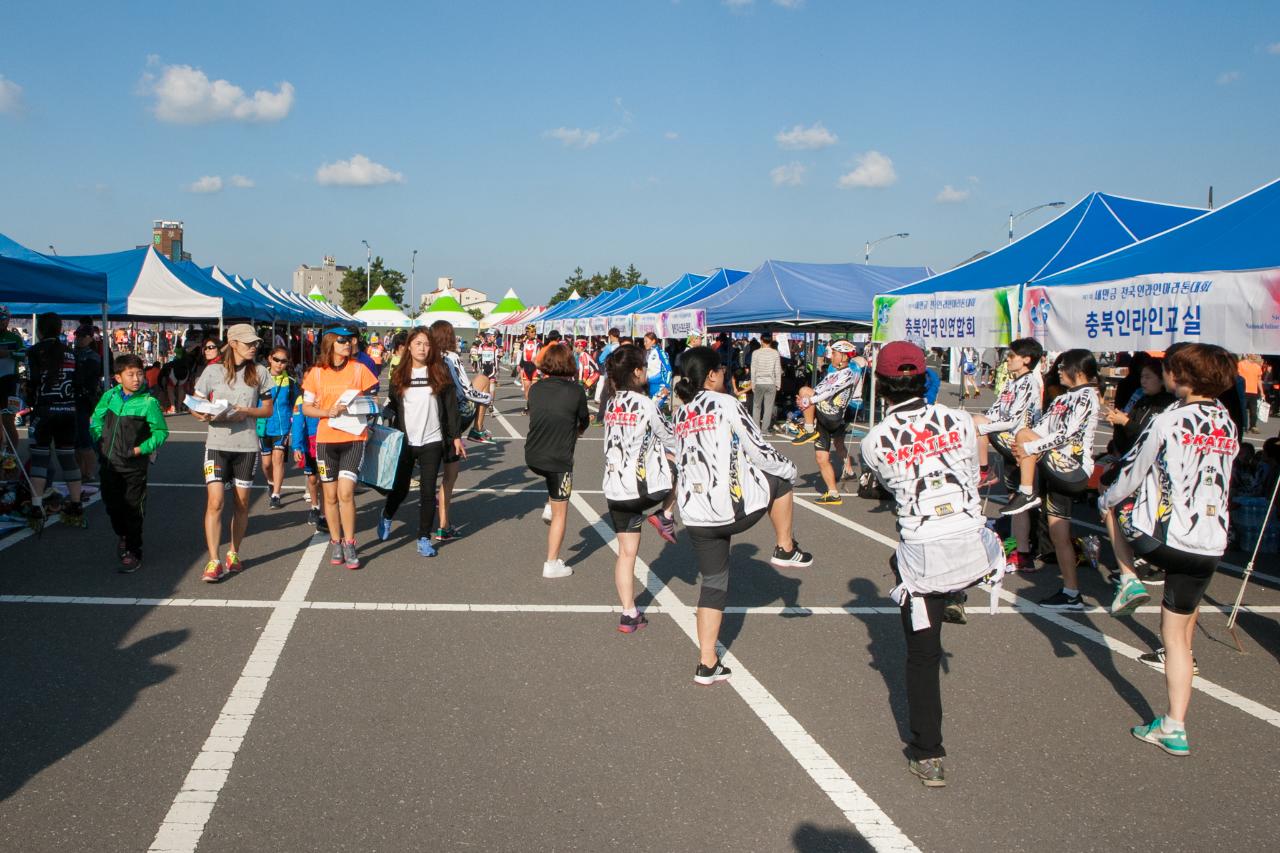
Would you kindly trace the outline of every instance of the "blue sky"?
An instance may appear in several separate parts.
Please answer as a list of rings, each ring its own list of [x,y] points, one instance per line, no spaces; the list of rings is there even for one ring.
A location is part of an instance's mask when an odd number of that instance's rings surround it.
[[[850,0],[597,0],[593,2],[311,3],[119,4],[10,4],[0,65],[0,231],[39,250],[53,243],[63,255],[114,251],[148,241],[152,218],[183,218],[195,260],[289,287],[292,268],[334,253],[341,263],[363,264],[361,239],[406,273],[415,248],[419,290],[444,274],[497,296],[510,285],[528,302],[546,298],[578,264],[590,271],[633,262],[657,284],[720,265],[750,270],[767,258],[820,262],[860,260],[864,241],[903,230],[913,236],[878,245],[873,261],[944,268],[1003,243],[1008,213],[1045,201],[1074,201],[1092,189],[1182,204],[1203,204],[1210,183],[1220,204],[1280,175],[1280,3],[875,4]],[[1020,222],[1021,233],[1046,221],[1043,211]]]

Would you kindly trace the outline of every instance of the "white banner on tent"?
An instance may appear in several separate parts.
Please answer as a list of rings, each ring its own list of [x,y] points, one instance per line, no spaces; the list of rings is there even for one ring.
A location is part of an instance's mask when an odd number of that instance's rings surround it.
[[[686,337],[693,334],[701,334],[705,333],[706,317],[705,309],[682,309],[668,312],[663,312],[660,316],[658,335],[663,338],[677,338]]]
[[[616,314],[607,318],[608,328],[618,328],[622,335],[628,335],[631,331],[631,315],[627,314]]]
[[[1179,341],[1219,344],[1233,352],[1280,353],[1280,269],[1244,272],[1207,272],[1187,274],[1152,274],[1110,282],[1085,285],[1029,286],[1020,319],[1022,331],[1053,351],[1081,347],[1102,351],[1162,350]]]
[[[987,290],[947,292],[898,296],[882,295],[876,297],[872,341],[908,340],[927,347],[948,347],[971,346],[982,348],[1007,346],[1013,336],[1013,320],[1017,315],[1017,286]]]
[[[590,334],[598,336],[602,336],[606,334],[608,330],[608,318],[604,317],[593,317],[590,322]]]
[[[656,313],[647,313],[634,315],[633,328],[634,336],[642,336],[650,332],[655,334],[661,336],[661,332],[660,315]]]

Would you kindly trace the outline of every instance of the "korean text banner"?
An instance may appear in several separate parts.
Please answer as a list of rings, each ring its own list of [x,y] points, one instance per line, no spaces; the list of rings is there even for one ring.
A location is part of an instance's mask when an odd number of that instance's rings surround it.
[[[706,309],[680,309],[662,313],[659,319],[659,336],[665,338],[673,338],[686,337],[693,334],[704,334],[706,324]]]
[[[1262,271],[1179,274],[1151,274],[1101,284],[1028,287],[1021,315],[1023,333],[1039,340],[1048,349],[1058,350],[1080,347],[1101,351],[1162,350],[1179,341],[1219,344],[1233,352],[1280,353],[1280,268]]]
[[[1011,342],[1018,290],[1015,286],[988,290],[945,292],[899,296],[883,295],[875,297],[872,341],[908,340],[927,347],[975,346],[981,348],[1005,346]]]

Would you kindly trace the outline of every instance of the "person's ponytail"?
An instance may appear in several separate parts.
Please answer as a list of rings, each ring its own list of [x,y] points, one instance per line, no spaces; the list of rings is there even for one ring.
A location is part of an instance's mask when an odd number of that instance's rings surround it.
[[[674,391],[677,396],[682,402],[687,403],[691,401],[696,394],[696,390],[692,388],[688,380],[682,376],[674,385]]]
[[[704,387],[708,375],[713,371],[723,367],[718,353],[709,347],[699,346],[686,349],[681,356],[682,377],[674,387],[675,394],[685,403],[690,402]]]

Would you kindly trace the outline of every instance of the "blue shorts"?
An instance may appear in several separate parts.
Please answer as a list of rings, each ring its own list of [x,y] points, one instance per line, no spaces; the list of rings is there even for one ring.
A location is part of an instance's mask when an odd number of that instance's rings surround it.
[[[288,436],[273,436],[265,435],[259,437],[260,453],[265,456],[270,456],[275,449],[285,450],[288,442]]]

